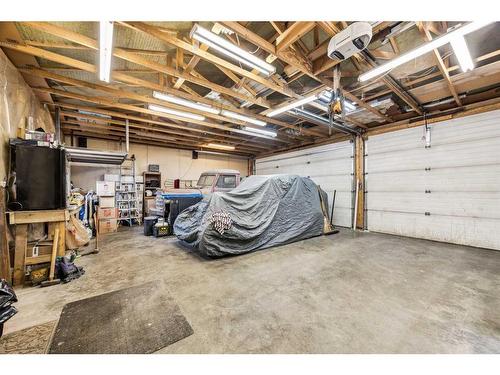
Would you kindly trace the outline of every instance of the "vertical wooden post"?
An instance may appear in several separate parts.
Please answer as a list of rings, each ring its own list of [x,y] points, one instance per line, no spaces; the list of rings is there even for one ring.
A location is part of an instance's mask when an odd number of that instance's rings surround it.
[[[10,260],[9,247],[7,237],[6,209],[5,196],[5,192],[3,188],[0,191],[0,278],[3,278],[10,282],[11,282],[10,265]]]
[[[355,218],[356,228],[364,229],[364,189],[364,141],[362,136],[356,136],[355,141],[355,179],[358,183],[358,191],[357,202],[358,200],[357,208],[357,212],[355,212]]]
[[[15,245],[14,264],[13,285],[21,285],[24,283],[25,267],[25,261],[27,246],[27,232],[28,224],[16,224],[15,231],[16,231],[15,238]]]
[[[58,238],[59,236],[58,243],[58,248],[57,255],[60,256],[64,256],[66,251],[65,236],[66,238],[66,222],[63,221],[59,223],[59,229]]]

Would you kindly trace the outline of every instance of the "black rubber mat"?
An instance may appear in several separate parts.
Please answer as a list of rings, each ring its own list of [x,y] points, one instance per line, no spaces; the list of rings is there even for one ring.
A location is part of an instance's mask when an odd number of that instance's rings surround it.
[[[50,354],[77,353],[109,353],[140,354],[151,353],[191,335],[193,330],[162,282],[158,281],[124,289],[70,303],[64,306],[49,350]]]

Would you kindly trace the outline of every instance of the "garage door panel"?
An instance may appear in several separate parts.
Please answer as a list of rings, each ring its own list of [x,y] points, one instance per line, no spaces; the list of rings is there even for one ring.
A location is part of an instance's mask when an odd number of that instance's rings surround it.
[[[387,192],[368,192],[367,197],[368,210],[421,213],[429,212],[432,215],[456,216],[498,219],[500,224],[500,193],[483,193],[479,192],[473,193],[433,193],[427,194],[422,192],[418,193],[411,192],[405,193],[401,192],[397,193]]]
[[[445,242],[456,243],[464,245],[500,250],[497,231],[500,223],[496,220],[488,220],[471,218],[416,215],[403,213],[383,212],[372,211],[368,213],[367,221],[373,223],[370,230],[374,231],[417,238],[421,238]]]
[[[407,129],[396,132],[387,133],[382,137],[377,138],[375,142],[370,142],[368,152],[371,154],[391,152],[398,151],[402,151],[410,149],[416,149],[420,147],[424,144],[422,140],[423,132],[422,128],[414,128],[410,129]]]
[[[369,143],[368,160],[367,164],[370,173],[408,170],[409,169],[419,169],[423,170],[429,165],[425,158],[426,156],[425,149],[413,149],[397,152],[398,158],[394,159],[394,153],[388,152],[374,154],[371,150],[371,143]]]
[[[304,150],[296,151],[260,159],[256,160],[256,170],[257,174],[296,174],[302,176],[309,177],[316,183],[327,193],[330,209],[333,198],[333,191],[337,190],[335,205],[335,211],[333,221],[335,225],[342,226],[351,226],[352,210],[352,196],[353,150],[353,144],[347,141],[339,143],[321,146],[316,147]]]
[[[500,250],[500,165],[500,110],[453,120],[431,125],[431,148],[426,148],[422,141],[424,127],[369,137],[367,142],[366,181],[366,198],[367,222],[369,230],[489,248]]]
[[[484,139],[473,141],[441,145],[434,145],[428,150],[426,157],[427,165],[435,168],[444,167],[455,167],[477,165],[483,165],[500,163],[500,154],[499,150],[500,144],[500,137],[498,142],[492,141],[492,139]]]
[[[333,221],[333,223],[337,226],[346,227],[351,227],[352,209],[350,208],[342,207],[338,207],[336,203],[334,212]]]
[[[330,191],[337,190],[337,192],[342,191],[351,193],[352,189],[351,185],[352,183],[352,178],[350,175],[338,176],[323,176],[311,175],[310,177],[314,180],[316,184],[320,185],[322,189],[326,191]]]
[[[292,159],[283,160],[279,160],[275,162],[270,162],[262,163],[261,168],[271,171],[274,169],[274,173],[296,173],[300,174],[305,173],[313,174],[320,173],[351,173],[352,169],[351,165],[346,165],[346,158],[335,158],[322,156],[324,157],[317,159],[313,159],[309,157],[296,157]],[[309,168],[312,164],[313,168]]]
[[[446,168],[433,168],[429,171],[409,171],[370,173],[366,176],[366,184],[367,188],[370,192],[383,191],[400,192],[422,191],[429,190],[437,192],[445,191],[452,192],[493,192],[498,191],[500,184],[500,164],[488,166],[477,166]],[[390,185],[386,181],[391,181]]]
[[[451,143],[483,137],[486,135],[490,135],[492,137],[500,137],[500,128],[498,125],[498,119],[491,115],[491,113],[483,113],[485,114],[475,115],[473,119],[470,116],[439,124],[431,125],[432,136],[434,136],[438,139],[440,143]],[[460,131],[458,132],[453,131],[454,127],[460,127]]]

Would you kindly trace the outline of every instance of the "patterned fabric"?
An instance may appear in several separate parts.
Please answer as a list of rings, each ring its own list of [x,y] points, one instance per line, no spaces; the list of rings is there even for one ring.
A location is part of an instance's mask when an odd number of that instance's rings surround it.
[[[222,235],[223,235],[226,230],[230,229],[232,224],[232,220],[228,212],[227,212],[220,210],[222,211],[213,212],[215,213],[211,214],[208,220],[215,230]]]

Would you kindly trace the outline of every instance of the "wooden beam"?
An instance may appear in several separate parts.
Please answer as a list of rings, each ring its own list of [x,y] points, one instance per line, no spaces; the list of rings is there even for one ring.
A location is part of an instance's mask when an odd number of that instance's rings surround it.
[[[34,90],[37,91],[47,92],[54,95],[83,101],[109,107],[122,109],[135,112],[157,116],[164,117],[164,114],[144,108],[126,104],[122,104],[110,99],[102,97],[88,96],[50,88],[41,88],[35,87]],[[245,131],[235,128],[231,128],[223,125],[197,120],[190,120],[190,123],[193,123],[215,129],[224,130],[246,135],[248,136]],[[277,141],[283,142],[281,139]]]
[[[266,60],[269,63],[278,59],[283,61],[305,74],[312,76],[312,64],[308,59],[300,57],[292,51],[289,50],[285,51],[278,51],[275,45],[244,27],[244,26],[237,22],[222,21],[221,23],[251,43],[262,49],[264,51],[270,54]]]
[[[177,145],[177,144],[158,141],[151,140],[147,141],[142,140],[133,138],[130,143],[161,147],[177,149],[194,150],[207,150],[216,151],[207,147],[196,147],[181,145]],[[96,139],[100,139],[117,141],[121,141],[124,137],[107,135],[100,133],[86,132],[80,131],[76,131],[71,129],[67,129],[65,135],[83,136]],[[238,155],[248,157],[254,157],[256,153],[248,153],[243,151],[233,150],[235,151],[227,150],[217,150],[217,152],[223,153],[229,156],[234,155]]]
[[[97,42],[92,39],[64,29],[54,25],[43,23],[30,23],[32,27],[39,28],[46,32],[60,37],[75,43],[87,46],[90,48],[97,49]],[[37,56],[51,59],[53,61],[62,62],[67,65],[79,68],[86,71],[95,72],[95,68],[93,65],[69,58],[33,47],[29,49],[24,48],[23,52]],[[232,96],[251,103],[269,107],[269,105],[261,98],[254,100],[250,97],[214,84],[204,81],[189,75],[184,78],[189,81],[209,88],[220,93]],[[150,69],[179,77],[184,75],[177,73],[175,69],[170,69],[159,64],[156,64],[119,49],[115,49],[115,56],[119,57],[144,66]],[[139,79],[121,74],[113,74],[114,78],[130,83]],[[294,126],[280,121],[263,117],[267,122],[276,124],[284,127],[295,128]],[[302,133],[322,137],[324,134],[311,129],[301,129]],[[22,46],[15,44],[8,44],[8,48],[22,49]],[[155,84],[149,82],[150,86]],[[235,109],[234,111],[242,113]]]
[[[191,71],[193,71],[200,60],[200,57],[193,55],[187,65],[185,69],[182,65],[183,70],[184,68],[184,73],[191,73]],[[178,78],[174,85],[174,89],[179,89],[183,84],[186,81],[182,78]],[[212,28],[212,31],[218,34],[220,30],[215,24]],[[199,47],[203,49],[204,51],[208,50],[208,46],[207,45],[203,45]],[[183,51],[185,50],[181,48],[177,48],[177,51]],[[179,69],[179,67],[176,68]]]
[[[125,98],[137,101],[141,103],[150,103],[181,111],[186,111],[186,108],[182,106],[170,103],[151,97],[124,90],[114,88],[104,85],[92,83],[63,76],[36,68],[32,68],[28,69],[20,69],[23,73],[31,74],[39,77],[48,78],[56,81],[87,88],[114,95],[118,98]],[[243,121],[227,118],[223,116],[209,113],[199,110],[193,109],[189,109],[189,112],[210,118],[220,121],[237,125],[252,127],[260,129],[258,126],[249,124]],[[182,117],[168,114],[164,114],[163,117],[185,122],[191,121]],[[199,122],[193,121],[201,126],[205,121]],[[278,141],[280,140],[275,138],[274,140]]]
[[[355,217],[355,228],[364,229],[364,192],[365,188],[364,161],[364,139],[360,136],[355,136],[355,181],[358,185],[357,206],[357,212],[354,213]]]
[[[139,101],[139,102],[152,103],[179,110],[186,110],[184,107],[165,102],[160,100],[131,92],[114,88],[100,84],[96,84],[63,76],[37,68],[19,69],[25,73],[30,74],[44,78],[48,78],[60,82],[81,87],[86,87],[90,89],[102,91],[116,96],[120,98],[126,98]],[[236,120],[217,115],[212,114],[201,111],[189,109],[191,112],[225,122],[252,127],[257,127],[239,120]],[[243,112],[246,115],[263,119],[268,119],[267,117],[255,115],[249,113]],[[280,122],[278,125],[293,128],[295,127],[289,124]],[[180,118],[165,114],[164,117],[175,118],[176,120],[185,121]],[[136,83],[140,85],[145,83],[141,81]],[[163,88],[163,91],[168,91],[168,88]],[[221,106],[213,103],[215,107]],[[283,133],[281,135],[286,137]]]
[[[293,43],[299,39],[310,31],[314,28],[315,24],[314,22],[308,22],[298,21],[293,24],[282,33],[276,40],[276,50],[281,51],[289,47]]]
[[[462,103],[458,95],[449,75],[447,68],[444,63],[438,50],[439,49],[434,49],[433,52],[435,60],[440,71],[447,85],[449,90],[458,106],[462,106]],[[425,41],[428,42],[432,41],[432,36],[428,28],[424,24],[423,22],[417,22],[417,26]]]
[[[297,95],[290,89],[276,84],[271,81],[231,63],[225,60],[194,46],[187,43],[177,38],[161,33],[156,27],[140,22],[125,22],[124,24],[158,39],[190,52],[195,55],[207,61],[216,65],[219,65],[232,71],[235,73],[259,83],[270,89],[281,93],[290,97],[296,97]]]
[[[87,111],[109,116],[132,120],[142,123],[158,125],[163,127],[176,129],[199,133],[203,135],[207,134],[216,136],[220,138],[227,138],[240,141],[242,140],[241,136],[236,136],[231,134],[221,133],[209,130],[197,128],[190,128],[186,129],[186,127],[181,125],[166,122],[133,115],[90,106],[80,105],[76,105],[71,103],[57,102],[56,105],[62,108]]]
[[[332,84],[331,80],[327,80],[319,77],[311,72],[309,69],[295,61],[290,60],[289,56],[283,55],[275,51],[275,46],[264,39],[248,30],[240,24],[236,22],[221,22],[226,26],[234,31],[250,42],[261,48],[267,52],[277,54],[280,59],[291,65],[297,66],[300,70],[312,78],[322,83],[322,87],[331,87]],[[381,118],[392,123],[391,117],[386,116],[376,109],[367,104],[353,95],[346,94],[350,99],[362,107]],[[332,23],[325,23],[332,29],[334,28],[338,30]],[[264,111],[265,114],[268,111]]]
[[[198,140],[202,140],[205,142],[214,142],[226,138],[231,139],[232,137],[228,137],[224,134],[209,132],[204,132],[199,135],[193,134],[187,131],[175,131],[169,128],[153,127],[146,118],[143,123],[149,125],[142,125],[144,124],[129,121],[130,128],[134,128],[149,131],[156,133],[161,133],[169,135],[177,135],[187,139],[192,138]],[[71,112],[63,109],[60,113],[64,122],[73,121],[73,120],[64,119],[64,117],[81,118],[89,120],[87,121],[105,122],[111,124],[118,125],[124,128],[126,126],[125,122],[114,119],[103,119],[103,118],[77,112]],[[267,148],[259,144],[254,146],[257,148]],[[238,137],[234,137],[237,141],[242,141],[242,139]]]
[[[179,78],[183,78],[187,81],[191,82],[218,92],[223,93],[254,104],[269,108],[270,106],[266,101],[260,98],[256,99],[250,96],[239,93],[223,86],[219,85],[199,79],[191,75],[149,60],[120,48],[114,48],[113,55],[125,60],[148,68],[152,70]],[[40,22],[27,22],[28,25],[39,30],[64,39],[93,49],[98,51],[98,44],[96,40],[52,24]],[[78,61],[56,54],[52,54],[50,60],[62,63],[71,66],[70,62]],[[168,39],[169,34],[162,33],[156,29],[156,33]],[[10,43],[10,47],[6,45],[5,47],[10,48],[14,46]],[[32,52],[37,47],[30,47]],[[61,60],[53,58],[58,55]],[[40,50],[50,54],[51,52]],[[179,39],[169,36],[175,40]],[[186,45],[187,43],[179,41]]]

